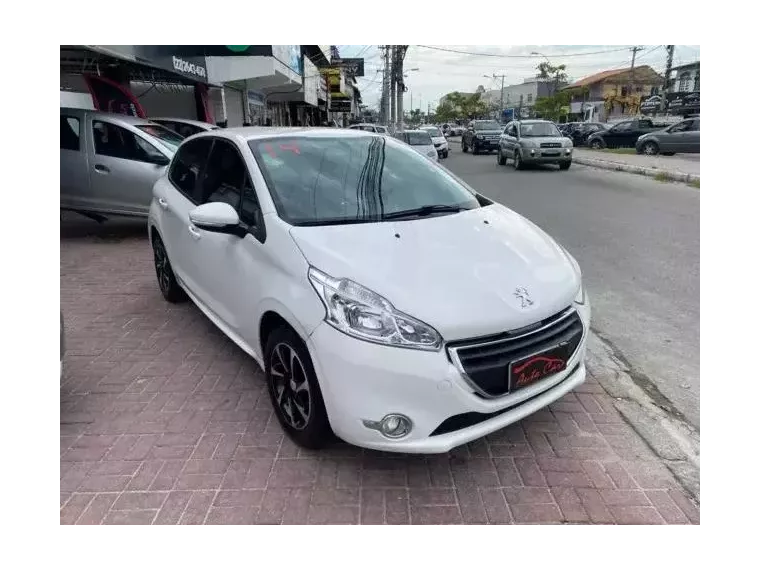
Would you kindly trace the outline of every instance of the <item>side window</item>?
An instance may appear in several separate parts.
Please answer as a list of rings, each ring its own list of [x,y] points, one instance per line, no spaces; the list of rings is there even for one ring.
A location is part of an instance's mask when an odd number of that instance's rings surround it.
[[[60,139],[61,149],[79,151],[80,149],[80,122],[78,118],[69,116],[60,116]]]
[[[151,157],[164,155],[148,142],[128,130],[113,124],[101,121],[93,121],[93,136],[95,151],[97,155],[144,162],[152,162]]]
[[[633,129],[632,128],[633,123],[629,121],[626,122],[623,122],[616,125],[611,129],[615,132],[627,132]]]
[[[208,157],[212,142],[212,138],[200,138],[181,145],[173,162],[168,175],[169,179],[176,188],[192,201],[197,203],[196,190],[198,179]]]
[[[243,184],[241,205],[240,212],[240,218],[242,222],[253,226],[257,226],[261,225],[260,206],[253,186],[247,173]]]
[[[202,176],[200,203],[223,202],[230,204],[237,212],[240,205],[243,187],[248,176],[247,169],[238,151],[228,142],[218,139],[214,143],[206,168]]]
[[[688,128],[687,130],[690,131],[694,131],[699,132],[700,130],[700,121],[699,119],[695,119]]]
[[[516,137],[517,135],[517,127],[515,123],[512,123],[508,126],[507,133],[509,136]]]

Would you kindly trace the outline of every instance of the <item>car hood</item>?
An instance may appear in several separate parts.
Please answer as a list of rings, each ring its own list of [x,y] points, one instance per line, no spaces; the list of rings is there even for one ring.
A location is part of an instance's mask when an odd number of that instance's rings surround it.
[[[441,136],[442,137],[431,137],[432,140],[434,144],[439,144],[446,143],[447,141],[445,137]]]
[[[545,137],[522,137],[519,142],[528,142],[534,143],[538,146],[544,143],[558,143],[562,144],[566,141],[571,142],[571,140],[567,137],[558,137],[554,136],[550,137],[549,136]]]
[[[566,253],[553,239],[529,221],[507,208],[497,204],[456,214],[424,218],[419,220],[317,227],[293,227],[291,235],[309,263],[332,276],[349,278],[382,295],[398,309],[435,327],[447,341],[493,334],[526,326],[558,312],[571,305],[580,285],[580,278]],[[519,287],[527,290],[531,303],[524,302],[515,292]]]

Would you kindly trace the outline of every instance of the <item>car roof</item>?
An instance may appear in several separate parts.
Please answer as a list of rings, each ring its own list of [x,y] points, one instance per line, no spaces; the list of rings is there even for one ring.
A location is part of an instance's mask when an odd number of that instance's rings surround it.
[[[74,115],[78,114],[84,116],[89,116],[95,119],[101,119],[128,125],[143,125],[152,123],[151,119],[115,113],[111,113],[78,108],[61,107],[60,112]]]
[[[207,128],[218,129],[219,127],[215,125],[202,121],[190,119],[174,117],[151,117],[147,120],[156,121],[167,121],[183,123],[193,125],[200,127]]]
[[[376,133],[355,129],[323,127],[264,127],[253,126],[249,127],[235,127],[203,132],[187,138],[214,137],[220,137],[244,142],[272,138],[282,138],[295,136],[309,138],[333,138],[337,137],[348,138],[377,137],[383,136]]]
[[[527,119],[525,120],[518,120],[517,122],[529,124],[532,123],[547,123],[554,124],[552,121],[540,119]]]

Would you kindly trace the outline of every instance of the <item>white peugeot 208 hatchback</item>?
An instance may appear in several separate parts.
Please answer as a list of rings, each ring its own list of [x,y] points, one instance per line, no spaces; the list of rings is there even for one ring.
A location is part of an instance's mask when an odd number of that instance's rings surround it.
[[[148,222],[159,288],[169,303],[190,297],[210,320],[262,366],[274,409],[285,431],[301,446],[317,448],[330,441],[332,433],[358,446],[399,452],[440,453],[498,430],[553,402],[585,380],[584,354],[590,314],[578,264],[566,250],[525,218],[477,193],[446,170],[399,141],[367,132],[329,129],[246,128],[217,130],[192,136],[182,143],[165,176],[156,183]]]

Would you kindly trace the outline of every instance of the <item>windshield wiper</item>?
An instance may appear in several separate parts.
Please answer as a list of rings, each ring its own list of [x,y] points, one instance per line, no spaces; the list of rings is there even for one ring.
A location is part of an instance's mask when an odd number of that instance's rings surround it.
[[[470,209],[459,206],[453,205],[427,205],[418,208],[394,212],[383,215],[382,219],[387,220],[407,218],[424,217],[439,213],[455,213]]]

